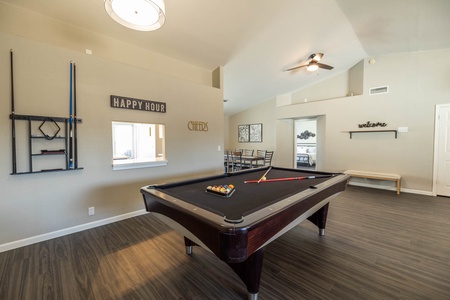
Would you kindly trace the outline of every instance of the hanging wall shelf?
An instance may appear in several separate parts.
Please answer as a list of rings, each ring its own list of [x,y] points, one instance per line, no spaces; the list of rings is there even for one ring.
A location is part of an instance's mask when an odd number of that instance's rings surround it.
[[[21,115],[15,114],[14,103],[13,51],[11,50],[10,54],[11,74],[11,112],[10,117],[12,124],[12,170],[11,175],[27,174],[48,172],[77,170],[84,169],[78,166],[77,131],[77,125],[83,121],[77,117],[76,108],[76,68],[74,63],[70,62],[70,88],[69,117],[60,117],[25,115]],[[16,134],[23,135],[26,130],[28,130],[27,136],[28,144],[28,151],[18,151],[22,156],[26,153],[28,157],[28,170],[24,171],[18,171],[17,162],[17,147]],[[27,121],[27,127],[21,126],[16,131],[16,121]],[[39,160],[39,165],[49,166],[49,168],[35,170],[36,160]],[[21,169],[26,169],[22,165]]]
[[[16,149],[13,150],[13,171],[11,175],[29,174],[36,173],[60,171],[67,171],[84,169],[78,166],[77,158],[75,157],[74,165],[71,167],[70,162],[69,139],[70,141],[69,130],[69,126],[70,118],[27,115],[14,115],[10,114],[10,119],[28,121],[28,171],[17,171],[16,160]],[[34,165],[34,158],[48,156],[60,156],[65,160],[60,162],[61,164],[61,168],[55,168],[35,170]],[[76,123],[82,123],[82,119],[77,119]],[[36,150],[36,145],[40,145],[40,149]],[[53,125],[57,130],[51,131]],[[59,124],[61,124],[63,133],[61,133],[61,128]],[[41,149],[45,145],[47,149]],[[33,134],[33,132],[37,132],[37,134]]]
[[[375,133],[375,132],[379,133],[386,132],[390,132],[394,133],[396,140],[397,138],[397,130],[362,130],[358,131],[349,131],[350,137],[350,139],[352,139],[352,135],[356,133]]]

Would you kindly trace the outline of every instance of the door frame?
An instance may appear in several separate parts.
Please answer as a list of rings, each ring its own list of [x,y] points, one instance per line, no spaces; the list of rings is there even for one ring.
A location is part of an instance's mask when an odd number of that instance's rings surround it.
[[[438,160],[439,142],[440,122],[439,117],[441,110],[445,108],[449,108],[450,110],[450,103],[446,103],[448,104],[440,104],[436,105],[435,110],[435,114],[434,147],[433,171],[432,188],[432,194],[433,196],[437,196],[437,187],[438,165],[439,161]]]
[[[316,137],[317,135],[316,142],[316,164],[315,169],[318,170],[324,169],[326,168],[325,145],[326,139],[325,141],[326,123],[326,114],[320,115],[314,115],[300,116],[292,119],[294,124],[292,124],[294,133],[293,134],[294,143],[293,148],[293,154],[294,168],[297,168],[296,163],[296,148],[297,142],[296,144],[295,121],[307,121],[316,120]]]
[[[297,164],[297,155],[296,157],[297,151],[297,122],[315,122],[315,134],[318,135],[318,116],[311,116],[307,117],[303,117],[294,119],[294,168],[298,169]],[[313,169],[317,169],[317,152],[316,154],[316,163]],[[317,149],[317,138],[316,140],[316,151]]]

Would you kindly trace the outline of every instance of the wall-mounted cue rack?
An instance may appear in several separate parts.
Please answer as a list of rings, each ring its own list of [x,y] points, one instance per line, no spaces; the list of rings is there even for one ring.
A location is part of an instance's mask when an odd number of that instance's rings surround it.
[[[84,169],[78,166],[77,129],[77,124],[83,121],[77,117],[76,106],[76,67],[74,63],[70,62],[70,78],[69,117],[33,116],[35,115],[16,115],[14,107],[14,76],[13,50],[10,51],[11,81],[11,112],[10,117],[12,124],[12,170],[11,175],[28,174],[59,171],[67,171]],[[17,164],[16,131],[16,121],[26,121],[28,126],[28,171],[17,171]],[[35,170],[34,166],[35,164],[34,159],[40,157],[45,158],[60,156],[64,159],[57,161],[58,167],[45,169]],[[36,151],[37,146],[42,147]]]

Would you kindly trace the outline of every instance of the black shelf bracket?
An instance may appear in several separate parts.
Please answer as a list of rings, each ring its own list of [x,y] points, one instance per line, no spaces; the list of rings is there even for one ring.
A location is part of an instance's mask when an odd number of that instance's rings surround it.
[[[9,116],[12,121],[13,118],[16,120],[20,120],[39,121],[45,121],[64,122],[69,122],[70,118],[60,117],[37,116],[33,115],[20,115],[14,114],[14,116],[11,113],[10,116]],[[82,123],[82,119],[80,118],[73,118],[73,121],[78,123]]]
[[[396,140],[397,138],[398,131],[396,130],[361,130],[359,131],[349,131],[350,137],[350,139],[352,139],[352,135],[356,133],[370,133],[379,132],[377,133],[384,132],[390,132],[394,133],[395,137]]]
[[[9,173],[12,175],[18,175],[31,174],[35,174],[53,172],[69,171],[73,171],[85,169],[82,167],[77,167],[79,168],[67,169],[60,168],[52,169],[44,169],[39,171],[23,172]]]

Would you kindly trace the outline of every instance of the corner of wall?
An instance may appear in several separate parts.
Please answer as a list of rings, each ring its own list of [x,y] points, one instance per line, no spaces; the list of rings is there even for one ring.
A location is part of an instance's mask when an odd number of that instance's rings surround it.
[[[223,68],[224,67],[220,66],[219,67],[212,71],[212,87],[220,89],[222,89],[223,83]]]
[[[349,88],[348,86],[349,95],[353,96],[354,95],[363,95],[364,93],[364,64],[365,62],[363,59],[349,70]]]

